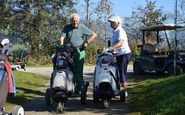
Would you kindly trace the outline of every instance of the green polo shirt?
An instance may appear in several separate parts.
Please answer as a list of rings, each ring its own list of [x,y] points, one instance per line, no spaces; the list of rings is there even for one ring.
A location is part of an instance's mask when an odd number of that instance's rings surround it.
[[[93,31],[88,28],[85,26],[81,24],[79,24],[78,28],[74,28],[71,24],[69,24],[65,26],[62,32],[62,36],[64,37],[64,43],[72,43],[70,44],[74,47],[78,47],[82,45],[86,40],[86,36],[92,35]]]

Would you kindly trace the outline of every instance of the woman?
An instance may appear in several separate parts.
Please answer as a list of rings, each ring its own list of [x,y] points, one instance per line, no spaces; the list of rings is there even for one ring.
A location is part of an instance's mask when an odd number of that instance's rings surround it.
[[[117,63],[117,64],[120,74],[120,83],[121,83],[120,85],[126,90],[127,86],[127,68],[131,55],[131,51],[129,47],[128,42],[127,36],[125,31],[122,27],[121,24],[122,26],[122,20],[119,16],[115,16],[108,19],[108,20],[111,24],[112,29],[113,27],[113,35],[111,40],[112,46],[108,49],[115,50],[117,53],[116,57]],[[128,95],[127,91],[126,91],[125,96],[127,97]]]

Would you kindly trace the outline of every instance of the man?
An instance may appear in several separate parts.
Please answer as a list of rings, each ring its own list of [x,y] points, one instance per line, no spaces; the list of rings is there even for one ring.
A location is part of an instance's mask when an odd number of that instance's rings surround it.
[[[75,50],[74,54],[73,55],[74,67],[75,65],[74,72],[74,81],[76,84],[75,89],[75,93],[79,93],[84,82],[83,79],[83,67],[85,59],[85,49],[89,43],[90,43],[95,39],[97,35],[91,30],[85,26],[81,24],[80,23],[80,18],[78,14],[76,13],[72,13],[71,16],[71,23],[66,25],[63,30],[62,33],[62,35],[60,39],[61,45],[66,44],[70,44]]]
[[[122,20],[119,16],[115,16],[108,19],[108,20],[111,24],[112,29],[113,27],[113,32],[112,41],[111,39],[112,46],[108,49],[115,50],[117,53],[116,57],[117,63],[117,64],[120,74],[120,78],[121,76],[120,80],[121,84],[120,85],[126,89],[127,87],[127,66],[129,62],[131,54],[131,51],[129,47],[128,42],[127,36],[125,30],[122,28],[121,23],[122,25]],[[125,94],[126,98],[128,95],[127,91]]]

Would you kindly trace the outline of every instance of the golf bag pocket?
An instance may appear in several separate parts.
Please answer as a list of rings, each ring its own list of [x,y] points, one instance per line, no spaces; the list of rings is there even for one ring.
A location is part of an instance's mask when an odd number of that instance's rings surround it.
[[[61,71],[57,72],[59,71],[54,71],[53,75],[52,73],[53,77],[53,82],[52,80],[53,84],[52,82],[52,88],[60,88],[62,90],[67,90],[67,76],[65,71]]]
[[[66,69],[68,64],[67,63],[67,59],[63,56],[59,56],[57,61],[56,64],[56,69],[59,70]]]
[[[74,92],[74,87],[73,78],[73,74],[71,70],[65,69],[67,70],[59,71],[53,71],[52,75],[53,79],[52,88],[60,88],[62,90],[69,92]]]

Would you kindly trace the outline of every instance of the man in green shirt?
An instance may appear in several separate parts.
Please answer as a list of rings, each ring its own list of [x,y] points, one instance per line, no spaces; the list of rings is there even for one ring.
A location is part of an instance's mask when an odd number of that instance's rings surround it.
[[[72,13],[71,16],[71,23],[66,25],[63,30],[62,33],[62,35],[60,39],[61,45],[68,43],[69,44],[76,50],[73,55],[74,67],[74,82],[76,83],[75,88],[75,92],[78,93],[79,93],[84,82],[83,79],[83,67],[85,59],[85,47],[95,39],[97,35],[91,30],[82,24],[80,24],[80,18],[78,14],[76,13]]]

